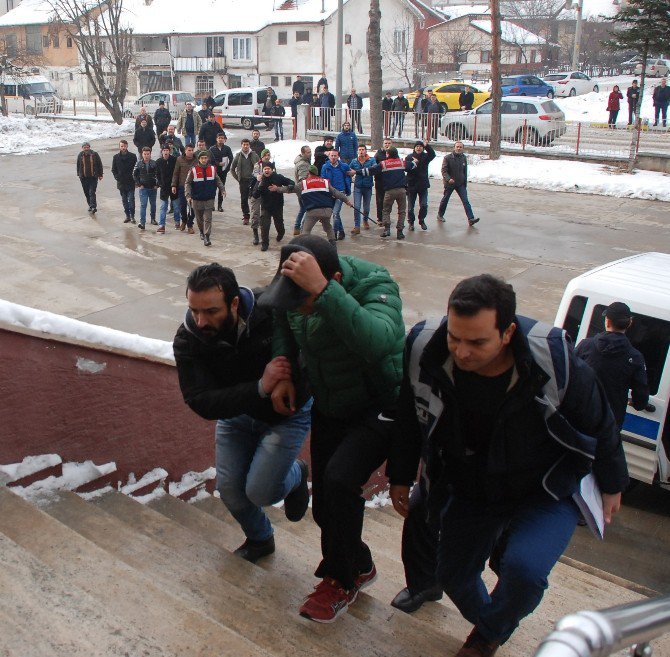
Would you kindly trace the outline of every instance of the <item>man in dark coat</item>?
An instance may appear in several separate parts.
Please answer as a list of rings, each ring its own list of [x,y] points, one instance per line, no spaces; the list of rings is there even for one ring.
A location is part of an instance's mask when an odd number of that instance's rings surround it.
[[[252,137],[250,141],[250,147],[253,152],[255,152],[259,159],[260,159],[262,151],[265,149],[265,144],[260,139],[260,132],[258,129],[254,128],[251,133]]]
[[[438,100],[436,95],[433,92],[430,96],[430,101],[426,109],[428,116],[428,120],[430,127],[430,140],[437,140],[437,138],[440,126],[440,118],[444,111],[442,105]]]
[[[292,88],[292,94],[298,93],[301,98],[305,94],[305,85],[302,79],[302,75],[296,75],[296,79],[293,83]]]
[[[289,101],[289,105],[291,110],[291,117],[295,119],[298,113],[297,109],[299,105],[303,104],[302,96],[296,91],[294,91],[292,97]]]
[[[415,118],[415,138],[425,138],[426,118],[426,111],[428,104],[428,100],[424,94],[422,89],[419,89],[416,96],[412,110]]]
[[[159,194],[161,202],[159,216],[159,226],[156,233],[164,234],[168,209],[172,201],[174,216],[175,229],[179,229],[181,220],[180,204],[177,202],[178,198],[178,193],[172,193],[172,181],[177,157],[171,153],[171,146],[166,142],[161,149],[161,156],[156,162],[158,183],[159,187]]]
[[[324,86],[322,92],[319,97],[319,103],[321,115],[321,129],[326,130],[331,130],[331,121],[334,114],[334,110],[336,102],[334,95],[330,93],[327,86]]]
[[[263,164],[262,177],[253,192],[253,197],[261,200],[261,216],[260,221],[261,243],[261,251],[267,251],[269,247],[269,235],[271,219],[273,220],[277,234],[276,238],[279,243],[285,235],[285,230],[283,217],[284,195],[276,189],[281,187],[292,193],[295,186],[294,181],[276,172],[272,164],[268,162]]]
[[[637,80],[633,80],[632,85],[627,90],[628,116],[628,125],[632,125],[634,119],[635,111],[638,102],[640,97],[640,89]]]
[[[399,90],[396,98],[394,99],[392,107],[393,115],[393,119],[390,135],[392,138],[397,128],[398,131],[398,138],[402,137],[402,133],[404,125],[405,113],[410,112],[409,103],[402,90]]]
[[[605,331],[583,340],[577,345],[575,353],[592,367],[603,386],[620,432],[625,419],[629,389],[631,392],[631,405],[637,410],[645,410],[649,399],[649,389],[644,358],[640,352],[633,347],[625,332],[634,324],[632,314],[627,304],[620,302],[614,302],[608,306],[604,313],[605,321]]]
[[[326,136],[324,140],[323,144],[316,147],[314,153],[314,164],[317,168],[320,175],[322,166],[328,161],[328,152],[334,149],[334,140],[332,136]]]
[[[459,106],[461,110],[472,110],[474,102],[474,94],[471,87],[466,85],[465,90],[460,93],[459,98]]]
[[[226,133],[223,131],[216,135],[216,144],[209,149],[210,151],[212,162],[216,167],[217,173],[225,188],[228,173],[231,167],[233,159],[233,154],[231,149],[226,144]],[[217,210],[223,213],[223,194],[219,193],[218,198]]]
[[[133,175],[134,169],[137,163],[137,156],[128,150],[128,141],[124,139],[119,141],[119,153],[115,154],[112,161],[112,174],[117,184],[117,188],[121,195],[125,218],[124,223],[135,223],[135,183]]]
[[[659,115],[662,115],[662,123],[663,127],[666,127],[667,114],[667,109],[670,102],[670,87],[667,87],[667,79],[663,78],[661,81],[659,86],[655,87],[652,95],[652,99],[654,108],[654,126],[657,126],[659,121]]]
[[[455,142],[453,152],[444,157],[441,170],[444,186],[444,194],[440,202],[437,219],[443,223],[445,220],[444,215],[450,198],[453,192],[456,191],[464,207],[467,219],[470,227],[474,226],[480,220],[474,216],[467,192],[467,161],[464,151],[464,146],[463,142]]]
[[[141,126],[135,130],[133,142],[137,149],[140,159],[144,147],[147,147],[151,150],[155,144],[156,136],[153,130],[148,125],[148,121],[143,120],[140,125]]]
[[[208,149],[216,144],[217,135],[223,132],[223,127],[218,123],[214,114],[210,114],[207,120],[203,124],[198,135],[200,139],[204,140],[206,148]]]
[[[162,99],[159,103],[159,107],[154,114],[154,121],[156,134],[160,139],[160,135],[166,130],[172,119],[170,112],[165,106],[165,102]]]
[[[103,176],[103,168],[101,159],[98,153],[92,150],[88,142],[84,142],[77,157],[76,164],[76,171],[81,183],[84,194],[88,204],[88,210],[91,214],[97,212],[97,203],[96,192],[98,182],[102,180]]]
[[[377,222],[380,226],[383,222],[383,206],[385,190],[384,185],[383,174],[380,172],[374,176],[374,181],[376,208]],[[376,163],[379,164],[388,158],[388,151],[392,146],[392,141],[388,138],[383,139],[383,147],[377,150],[375,157]]]
[[[346,103],[351,115],[351,124],[354,131],[358,130],[358,133],[362,133],[361,115],[361,111],[363,107],[363,101],[360,95],[356,94],[356,89],[352,87],[350,95],[347,98]]]
[[[408,213],[408,223],[410,231],[414,231],[415,216],[414,209],[417,197],[419,201],[418,223],[422,230],[428,230],[425,221],[428,211],[428,191],[430,187],[429,174],[429,164],[437,156],[427,140],[423,142],[417,141],[412,152],[406,158],[406,162],[413,159],[417,166],[407,172]]]
[[[272,526],[262,507],[284,500],[284,512],[288,520],[298,522],[308,509],[309,500],[307,464],[296,458],[309,430],[311,401],[298,371],[292,369],[287,358],[272,358],[273,314],[258,307],[257,302],[263,292],[240,287],[232,271],[216,263],[199,266],[189,275],[186,293],[188,304],[185,320],[176,333],[173,346],[179,382],[184,400],[193,411],[205,420],[216,420],[215,440],[216,485],[222,501],[244,531],[246,539],[234,552],[247,561],[254,562],[274,552],[275,545]],[[298,390],[296,412],[288,418],[274,411],[271,396],[276,384],[285,379],[293,380]]]

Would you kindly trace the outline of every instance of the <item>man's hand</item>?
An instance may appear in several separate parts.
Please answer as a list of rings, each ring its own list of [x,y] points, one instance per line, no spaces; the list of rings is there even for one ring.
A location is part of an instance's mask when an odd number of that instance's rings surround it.
[[[177,194],[177,188],[173,186],[171,189],[172,190],[172,194],[175,195]]]
[[[356,171],[352,169],[346,172],[348,173],[345,175],[351,176],[349,177],[354,177],[356,175]]]
[[[409,486],[401,485],[390,485],[390,496],[394,508],[403,518],[407,518],[409,511]]]
[[[612,494],[602,493],[603,511],[604,518],[606,525],[611,523],[613,514],[619,511],[621,506],[621,493]]]
[[[274,409],[278,414],[289,416],[295,413],[295,399],[296,391],[293,383],[290,379],[280,381],[276,384],[272,392],[271,397]]]
[[[261,379],[261,385],[266,394],[270,394],[278,383],[283,380],[290,380],[291,376],[291,363],[286,357],[280,356],[271,360],[266,366]]]
[[[276,192],[279,188],[280,187],[274,184],[272,184],[268,186],[268,190],[271,192]]]
[[[448,180],[448,184],[453,185],[455,182],[456,181],[452,178],[451,178]]]
[[[352,201],[348,199],[344,202],[350,207],[353,208],[355,207]]]
[[[280,273],[289,278],[300,287],[312,295],[318,295],[325,289],[328,284],[327,280],[324,276],[314,256],[305,252],[298,251],[291,254],[288,259],[283,262],[281,268]]]

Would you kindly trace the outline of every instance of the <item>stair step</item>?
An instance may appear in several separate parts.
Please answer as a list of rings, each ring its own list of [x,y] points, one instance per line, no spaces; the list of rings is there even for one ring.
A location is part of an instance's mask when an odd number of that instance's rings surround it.
[[[323,626],[301,619],[296,612],[306,592],[299,584],[294,568],[290,568],[285,577],[278,573],[282,559],[282,552],[277,553],[265,561],[276,565],[265,571],[257,565],[249,564],[207,541],[196,532],[181,526],[152,509],[143,508],[130,519],[130,506],[132,501],[119,499],[119,496],[106,496],[95,502],[109,511],[108,506],[113,507],[114,514],[132,522],[134,528],[153,536],[174,551],[182,549],[182,558],[190,558],[205,567],[211,587],[212,569],[230,582],[240,586],[240,593],[255,595],[255,599],[262,596],[268,605],[267,614],[277,623],[282,623],[296,639],[311,637],[311,653],[316,654],[317,648],[330,655],[340,650],[343,654],[368,655],[383,654],[387,656],[398,655],[417,657],[431,653],[417,646],[416,640],[407,641],[406,637],[394,636],[394,647],[387,646],[390,635],[389,626],[395,627],[393,610],[387,607],[381,610],[382,614],[374,613],[380,609],[369,608],[367,616],[372,622],[360,623],[350,614],[346,614],[329,628],[326,635],[317,634],[325,631]],[[221,570],[223,554],[237,572],[232,579],[228,569]],[[289,561],[302,562],[301,556],[288,553]],[[190,542],[188,549],[184,549],[184,542],[187,538]],[[250,570],[250,577],[242,576],[244,570]],[[444,637],[440,637],[440,643],[444,646]],[[166,503],[163,499],[154,504]],[[275,640],[274,648],[279,649]]]
[[[260,657],[268,654],[234,632],[203,616],[169,592],[160,589],[142,572],[133,569],[84,537],[18,496],[0,487],[0,532],[13,541],[72,585],[85,592],[100,602],[108,614],[120,619],[125,626],[136,628],[151,645],[161,647],[163,657],[201,656],[234,654],[249,657]],[[60,515],[77,516],[83,507],[102,517],[101,539],[104,544],[106,515],[87,504],[73,494],[65,493],[59,500],[46,508],[47,512],[59,506]],[[31,646],[40,639],[27,636],[24,646]],[[34,651],[35,657],[51,655],[50,651]],[[103,644],[87,654],[101,654]],[[125,651],[118,651],[113,655],[124,655]],[[24,650],[19,657],[29,657]],[[134,656],[142,652],[130,652]]]

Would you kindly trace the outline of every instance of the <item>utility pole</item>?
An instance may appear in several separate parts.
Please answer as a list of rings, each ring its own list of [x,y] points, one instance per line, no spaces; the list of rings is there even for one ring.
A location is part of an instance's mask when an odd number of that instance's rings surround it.
[[[572,70],[579,70],[579,65],[581,45],[582,26],[583,4],[583,0],[579,0],[577,4],[573,4],[573,8],[576,12],[575,39],[572,60]]]
[[[336,95],[335,93],[337,111],[335,120],[339,130],[340,115],[339,110],[342,102],[343,86],[343,47],[344,39],[343,16],[343,0],[338,0],[337,46],[336,57]]]

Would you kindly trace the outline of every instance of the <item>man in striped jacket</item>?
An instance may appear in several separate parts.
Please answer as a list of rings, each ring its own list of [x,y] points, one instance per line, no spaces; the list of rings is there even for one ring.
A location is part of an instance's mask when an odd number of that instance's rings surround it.
[[[215,166],[209,164],[210,156],[209,151],[201,151],[198,155],[198,164],[191,169],[187,175],[185,186],[185,195],[187,200],[191,205],[194,211],[201,238],[206,246],[211,246],[210,236],[211,232],[212,216],[217,189],[218,189],[222,197],[226,196],[225,188],[217,173]]]

